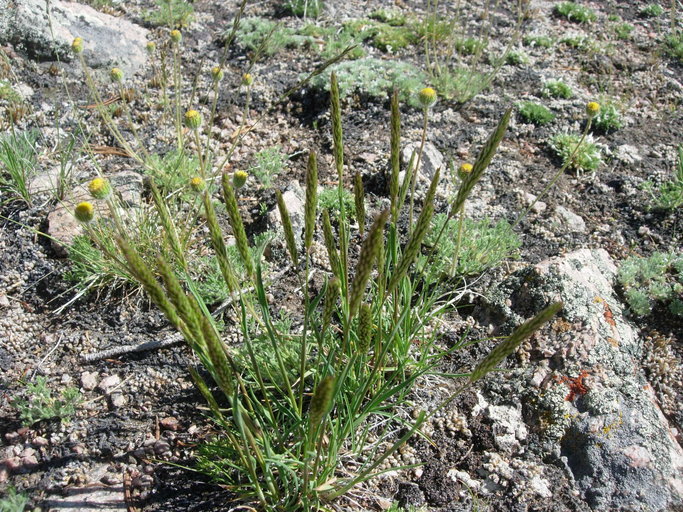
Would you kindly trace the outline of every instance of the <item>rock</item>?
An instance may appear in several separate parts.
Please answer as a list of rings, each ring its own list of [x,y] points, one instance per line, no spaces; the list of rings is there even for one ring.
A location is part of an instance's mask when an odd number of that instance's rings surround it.
[[[121,408],[125,406],[127,402],[126,398],[125,397],[122,393],[118,392],[113,392],[110,397],[110,401],[113,408]]]
[[[98,383],[98,378],[99,376],[97,372],[83,372],[81,375],[81,386],[85,391],[90,391],[96,388]]]
[[[561,206],[557,206],[555,210],[556,216],[562,226],[574,233],[586,233],[586,224],[582,217]]]
[[[174,417],[166,417],[161,419],[159,423],[161,428],[173,431],[179,431],[182,427],[178,419]]]
[[[58,195],[62,178],[62,172],[60,167],[53,167],[36,174],[31,180],[28,185],[28,190],[31,195],[51,194]]]
[[[103,393],[108,394],[112,392],[114,388],[120,384],[122,379],[117,375],[115,374],[104,378],[100,383],[98,387]]]
[[[78,186],[67,194],[66,198],[48,215],[48,230],[51,246],[58,257],[66,257],[68,253],[68,248],[79,235],[83,234],[83,228],[73,215],[73,208],[82,201],[92,202],[95,207],[96,215],[105,218],[110,218],[110,213],[105,201],[93,199],[87,189],[87,182]],[[122,207],[121,216],[132,215],[142,204],[143,181],[141,175],[132,171],[122,171],[108,177],[114,190],[118,195]]]
[[[492,293],[493,301],[511,324],[518,324],[552,301],[563,300],[564,308],[555,323],[552,336],[539,336],[526,351],[536,354],[553,372],[539,388],[533,388],[534,405],[529,412],[537,417],[538,424],[545,423],[544,431],[547,441],[543,449],[565,463],[582,497],[593,510],[673,510],[683,505],[683,452],[640,367],[644,342],[623,315],[624,308],[613,289],[616,267],[606,251],[583,249],[514,273]],[[530,381],[535,371],[532,367],[526,371]]]
[[[87,64],[94,68],[109,68],[115,66],[123,69],[130,76],[147,64],[146,46],[148,30],[122,18],[115,17],[99,12],[87,5],[57,0],[52,0],[47,4],[50,9],[50,19],[46,11],[46,3],[42,0],[0,0],[0,44],[11,43],[20,50],[26,51],[30,57],[40,60],[54,60],[58,57],[64,61],[72,61],[71,43],[76,36],[84,39],[84,50],[83,55]]]
[[[105,487],[101,485],[82,485],[77,487],[71,486],[65,490],[69,492],[57,495],[49,495],[41,504],[44,510],[58,510],[62,512],[81,512],[85,510],[96,510],[100,512],[120,512],[127,509],[121,482],[111,483],[107,480],[109,464],[97,463],[88,469],[89,480],[93,482],[102,481],[110,487]]]
[[[422,190],[428,187],[437,169],[441,168],[441,182],[446,174],[446,167],[444,162],[444,158],[437,148],[430,142],[426,142],[424,148],[416,180],[416,189]],[[406,170],[414,151],[416,160],[420,147],[420,143],[409,143],[403,150],[401,154],[403,170],[399,174],[399,182],[402,184],[406,174]]]
[[[639,152],[638,148],[631,145],[626,144],[619,146],[616,150],[615,155],[616,159],[623,162],[629,164],[633,164],[642,161],[642,157]]]

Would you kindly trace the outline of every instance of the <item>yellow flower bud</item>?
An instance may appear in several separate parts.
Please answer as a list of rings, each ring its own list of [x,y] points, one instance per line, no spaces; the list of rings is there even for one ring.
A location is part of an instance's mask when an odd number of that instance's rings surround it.
[[[170,37],[172,42],[176,44],[180,43],[182,39],[182,35],[180,31],[176,29],[175,29],[170,32]]]
[[[253,83],[253,76],[249,73],[244,73],[242,77],[242,84],[246,86],[251,86]]]
[[[420,104],[423,108],[428,108],[432,106],[436,103],[437,98],[437,94],[435,90],[430,87],[426,87],[419,91],[418,96],[418,100]]]
[[[156,44],[152,41],[149,41],[146,45],[146,50],[149,55],[151,55],[155,52],[156,48]]]
[[[473,169],[473,165],[469,163],[463,163],[459,168],[459,172],[462,174],[467,174],[471,173]]]
[[[94,208],[91,202],[82,202],[77,205],[74,210],[74,214],[77,220],[84,223],[87,223],[93,220],[94,216]]]
[[[211,75],[213,79],[217,82],[223,79],[224,75],[224,73],[222,69],[218,66],[214,66],[211,70]]]
[[[200,127],[202,122],[202,117],[200,113],[196,110],[190,110],[185,113],[184,117],[184,121],[186,126],[191,129],[196,129]]]
[[[108,197],[111,193],[111,187],[108,180],[99,177],[94,179],[89,183],[88,188],[91,195],[96,199],[104,199]]]
[[[596,116],[600,111],[600,104],[596,102],[589,102],[586,106],[586,112],[589,118],[592,118]]]
[[[190,180],[190,186],[194,192],[202,192],[205,188],[205,182],[201,177],[198,176],[194,177]]]
[[[72,51],[76,54],[80,54],[83,51],[84,47],[84,42],[82,38],[80,37],[76,37],[73,41],[71,47]]]
[[[242,188],[245,184],[247,180],[248,176],[248,173],[244,171],[235,171],[233,175],[232,182],[233,180],[233,186],[237,189]]]
[[[113,82],[115,82],[119,83],[123,81],[124,75],[123,71],[119,68],[115,67],[111,69],[110,73],[110,77]]]

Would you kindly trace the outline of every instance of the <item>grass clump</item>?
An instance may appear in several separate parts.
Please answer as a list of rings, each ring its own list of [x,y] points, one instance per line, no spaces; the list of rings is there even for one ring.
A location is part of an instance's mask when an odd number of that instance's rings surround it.
[[[13,487],[8,487],[5,497],[0,499],[0,512],[24,512],[26,506],[29,500],[27,496],[23,493],[17,493]]]
[[[665,40],[665,50],[668,55],[682,63],[683,63],[683,30],[679,30],[674,33],[667,36]]]
[[[560,80],[550,80],[545,82],[542,88],[542,94],[546,97],[568,99],[573,96],[573,92],[571,88],[567,84]]]
[[[37,160],[38,150],[37,143],[39,136],[39,132],[34,130],[20,132],[12,131],[0,136],[0,190],[4,196],[1,202],[5,203],[17,200],[21,201],[30,206],[32,202],[29,186],[31,179],[37,174]]]
[[[660,5],[656,3],[652,3],[647,5],[640,9],[639,14],[641,17],[648,18],[655,18],[661,16],[664,12],[664,8]]]
[[[555,13],[559,16],[573,22],[585,24],[586,23],[590,23],[596,21],[597,17],[594,11],[589,8],[570,1],[566,1],[555,6]]]
[[[446,222],[447,215],[438,213],[434,217],[431,229],[424,242],[430,246],[435,240],[438,233],[445,227],[442,237],[435,247],[435,258],[433,264],[437,271],[450,277],[461,277],[477,275],[497,266],[504,261],[518,256],[517,251],[521,245],[521,241],[508,222],[503,220],[494,223],[489,220],[476,221],[469,219],[465,219],[461,232],[457,219],[451,219]],[[457,242],[460,237],[461,241],[459,248]]]
[[[68,421],[75,413],[81,399],[78,389],[71,387],[64,388],[57,396],[53,396],[53,392],[48,388],[46,378],[38,375],[34,382],[26,383],[25,397],[16,399],[12,401],[13,406],[18,410],[20,418],[25,426],[30,426],[42,420],[58,418],[63,422]]]
[[[618,272],[618,280],[623,288],[625,298],[632,313],[637,316],[645,316],[651,313],[653,308],[658,305],[666,307],[674,315],[683,316],[683,255],[677,252],[665,253],[657,252],[648,257],[631,257],[622,262]]]
[[[534,47],[547,48],[551,48],[553,44],[553,40],[551,37],[543,35],[526,35],[523,39],[524,45]]]
[[[155,0],[156,4],[156,9],[148,10],[143,13],[143,19],[149,23],[156,26],[164,26],[178,29],[188,27],[194,18],[194,9],[192,4],[185,0]]]
[[[525,122],[540,125],[547,124],[555,119],[555,115],[545,106],[531,101],[526,101],[518,104],[518,111],[519,115]]]
[[[551,138],[550,146],[562,161],[562,166],[567,165],[567,168],[572,169],[580,173],[585,172],[592,172],[598,169],[602,162],[602,154],[600,148],[592,139],[589,134],[582,142],[582,136],[575,134],[558,134]]]
[[[282,5],[285,11],[291,15],[303,17],[318,17],[324,8],[324,4],[323,0],[284,0]]]

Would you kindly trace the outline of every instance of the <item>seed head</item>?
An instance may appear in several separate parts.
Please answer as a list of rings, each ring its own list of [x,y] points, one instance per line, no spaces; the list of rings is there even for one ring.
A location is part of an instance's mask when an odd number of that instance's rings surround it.
[[[246,86],[251,86],[253,83],[253,76],[249,73],[244,73],[242,77],[242,84]]]
[[[73,41],[71,47],[73,53],[78,54],[82,53],[82,52],[84,48],[84,42],[82,38],[80,37],[76,37]]]
[[[596,116],[600,111],[600,104],[596,102],[589,102],[586,106],[586,112],[589,118],[592,118]]]
[[[211,70],[211,75],[213,79],[213,80],[217,82],[222,80],[224,76],[224,73],[222,69],[218,66],[214,66]]]
[[[418,96],[418,100],[421,106],[426,109],[432,107],[436,102],[437,98],[437,94],[435,90],[430,87],[426,87],[419,91]]]
[[[190,110],[185,113],[184,118],[185,125],[189,128],[194,130],[200,127],[202,122],[202,117],[200,113],[196,110]]]
[[[80,203],[76,206],[74,210],[74,214],[77,220],[83,223],[87,223],[93,220],[94,216],[94,206],[89,202],[85,201]]]
[[[119,68],[115,67],[111,69],[110,73],[110,77],[113,82],[115,82],[119,83],[123,81],[124,75],[123,71]]]
[[[175,29],[170,32],[170,38],[173,43],[178,44],[180,43],[182,39],[182,35],[180,31],[176,29]]]
[[[248,177],[248,173],[247,172],[238,170],[233,173],[233,185],[236,189],[240,189],[244,186],[246,182]]]
[[[111,187],[109,181],[103,178],[98,177],[92,180],[88,185],[88,189],[93,198],[98,199],[106,199],[111,193]]]
[[[194,192],[200,192],[204,190],[205,186],[205,182],[201,177],[197,176],[194,176],[190,181],[190,186]]]
[[[156,49],[156,43],[152,42],[154,41],[149,41],[146,45],[146,50],[149,55],[151,55],[155,53]]]

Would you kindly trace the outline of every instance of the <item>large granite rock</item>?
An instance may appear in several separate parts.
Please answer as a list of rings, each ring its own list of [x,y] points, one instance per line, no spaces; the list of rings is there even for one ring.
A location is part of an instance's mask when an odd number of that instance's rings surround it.
[[[521,349],[522,359],[528,361],[525,403],[526,414],[541,434],[543,451],[572,477],[583,499],[594,510],[628,510],[671,511],[683,506],[683,452],[641,367],[644,340],[623,315],[624,307],[611,287],[617,270],[606,250],[580,250],[514,273],[493,294],[494,308],[511,327],[548,303],[560,299],[565,303],[561,316],[553,324],[553,336],[534,339]]]
[[[73,58],[70,49],[74,37],[81,37],[84,41],[84,59],[93,68],[118,66],[130,75],[145,66],[147,57],[145,48],[148,30],[124,19],[101,13],[87,5],[57,0],[0,0],[0,44],[12,43],[19,51],[25,51],[30,57],[40,60],[53,60],[57,57],[68,62]]]

